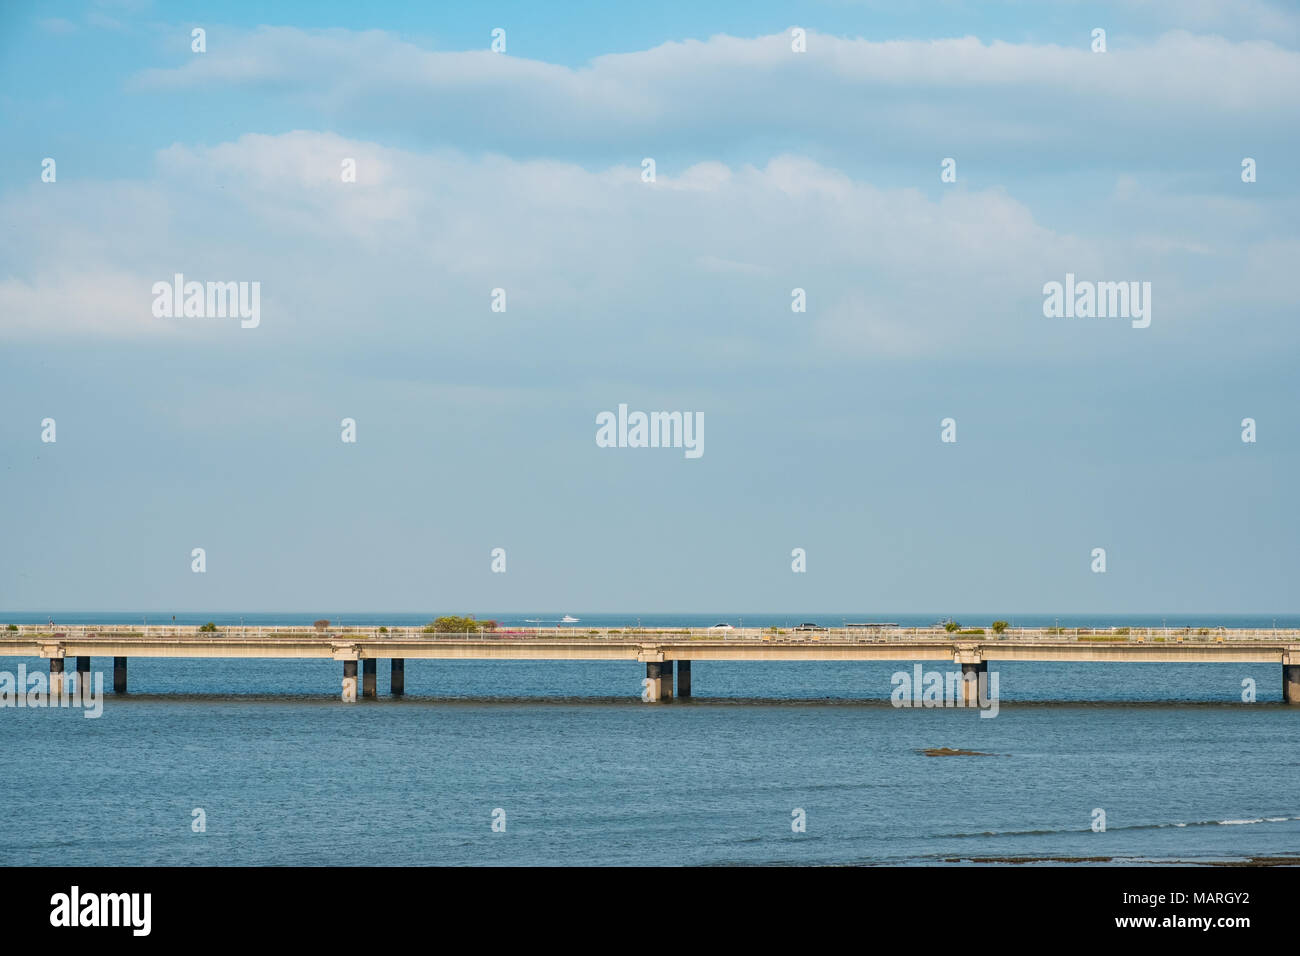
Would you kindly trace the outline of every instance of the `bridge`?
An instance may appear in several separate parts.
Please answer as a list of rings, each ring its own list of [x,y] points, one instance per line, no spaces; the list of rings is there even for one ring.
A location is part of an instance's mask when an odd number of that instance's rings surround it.
[[[56,629],[26,625],[0,632],[0,657],[29,657],[49,660],[51,695],[62,689],[65,659],[75,658],[77,672],[89,674],[92,657],[113,657],[114,692],[126,693],[129,658],[331,659],[342,663],[342,698],[375,697],[378,661],[389,660],[392,695],[404,695],[406,659],[638,661],[646,665],[643,699],[660,703],[691,696],[691,668],[695,661],[942,661],[961,667],[968,699],[973,700],[974,687],[991,662],[1202,663],[1280,664],[1283,700],[1300,707],[1300,629],[1148,628],[1012,628],[996,634],[974,629],[950,633],[941,628],[851,627],[812,631],[772,628],[750,628],[727,631],[681,628],[533,628],[447,635],[409,627],[379,628],[227,627],[208,632],[194,626],[85,626]]]

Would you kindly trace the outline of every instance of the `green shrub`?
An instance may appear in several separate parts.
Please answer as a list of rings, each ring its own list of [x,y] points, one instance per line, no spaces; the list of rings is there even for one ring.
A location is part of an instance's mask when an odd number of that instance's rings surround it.
[[[17,625],[11,624],[6,625],[6,631],[17,631],[18,629]]]
[[[944,629],[949,633],[959,630],[960,624],[957,622],[950,620],[944,623]]]
[[[206,623],[197,629],[201,632],[215,632],[217,629],[215,623],[210,621]]]
[[[477,633],[480,629],[481,624],[472,617],[452,616],[444,616],[436,619],[422,630],[426,633]]]
[[[1126,636],[1130,634],[1131,630],[1129,627],[1120,627],[1115,629],[1114,633],[1117,635],[1122,635]]]
[[[385,626],[380,626],[378,629],[378,633],[383,634],[389,633],[389,629]]]
[[[1002,634],[1009,626],[1008,622],[1004,620],[995,620],[991,626],[995,634]]]

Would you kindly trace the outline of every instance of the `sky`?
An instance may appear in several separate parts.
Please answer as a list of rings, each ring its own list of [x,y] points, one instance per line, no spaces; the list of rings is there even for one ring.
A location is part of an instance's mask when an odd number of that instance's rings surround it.
[[[1300,530],[1292,489],[1300,458],[1296,397],[1300,5],[1261,0],[1068,2],[534,4],[14,2],[0,13],[0,611],[684,612],[1295,613]],[[619,407],[701,416],[704,450],[599,446],[596,416]],[[1045,316],[1044,287],[1067,278],[1150,285],[1150,319]],[[257,282],[260,306],[255,328],[231,316],[158,315],[156,282]]]

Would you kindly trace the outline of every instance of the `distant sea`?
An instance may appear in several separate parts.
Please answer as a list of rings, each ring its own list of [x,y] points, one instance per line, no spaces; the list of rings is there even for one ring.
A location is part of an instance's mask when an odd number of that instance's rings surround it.
[[[379,666],[379,700],[339,702],[340,665],[333,661],[131,660],[129,695],[107,697],[101,719],[87,720],[77,711],[0,708],[0,744],[7,768],[0,786],[0,865],[49,864],[526,864],[947,864],[954,861],[1203,862],[1300,855],[1300,709],[1281,704],[1278,665],[1000,664],[1001,708],[994,720],[969,710],[890,707],[891,675],[909,663],[696,663],[693,701],[651,706],[638,698],[644,667],[631,662],[407,661],[405,699],[387,698],[388,666]],[[924,625],[949,616],[972,626],[989,623],[988,614],[587,614],[567,608],[559,612],[477,615],[507,624],[571,614],[592,626],[770,624],[870,620]],[[1273,616],[1059,616],[1060,625],[1272,626]],[[0,612],[0,623],[170,623],[171,614]],[[301,624],[323,616],[342,624],[420,624],[437,614],[245,614],[245,624]],[[177,623],[239,624],[240,614],[177,613]],[[1055,624],[1056,615],[998,615],[1019,624]],[[35,659],[2,658],[0,671],[42,667]],[[989,755],[926,757],[923,750],[944,747]],[[1257,703],[1242,703],[1242,682],[1257,683]],[[111,660],[95,658],[91,665],[111,683]],[[1277,626],[1300,627],[1300,617],[1278,615]],[[493,832],[494,811],[503,811],[506,832]],[[807,832],[791,830],[801,810]],[[206,832],[193,831],[200,809]],[[1093,832],[1102,810],[1106,831]]]
[[[937,612],[922,614],[893,614],[877,611],[855,612],[749,613],[743,612],[683,613],[584,612],[566,609],[538,612],[474,613],[479,620],[497,620],[502,626],[523,625],[530,619],[557,625],[565,615],[579,618],[581,624],[596,627],[708,627],[718,623],[761,627],[793,625],[809,622],[838,627],[845,623],[886,622],[907,626],[927,626],[950,618],[969,626],[986,626],[996,619],[1005,619],[1013,626],[1105,627],[1113,626],[1170,627],[1300,627],[1300,614],[1264,615],[1217,614],[1213,613],[1169,615],[1030,614]],[[212,612],[130,611],[126,612],[0,611],[0,624],[40,624],[52,619],[58,624],[170,624],[199,625],[211,621],[219,625],[280,626],[307,624],[324,617],[336,625],[371,626],[422,626],[440,615],[473,613],[463,610],[410,613],[362,612]]]

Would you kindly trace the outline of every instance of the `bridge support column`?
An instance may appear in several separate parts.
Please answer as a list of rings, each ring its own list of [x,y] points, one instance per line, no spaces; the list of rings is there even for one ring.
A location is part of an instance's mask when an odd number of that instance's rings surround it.
[[[396,659],[391,659],[391,669],[390,692],[392,696],[399,697],[404,695],[404,659]]]
[[[76,680],[75,685],[77,693],[81,695],[83,700],[86,699],[84,696],[89,688],[90,681],[91,659],[89,656],[78,656],[75,663],[76,673]]]
[[[1283,664],[1283,696],[1285,703],[1300,706],[1300,665],[1289,665]]]
[[[49,662],[50,664],[50,681],[49,690],[51,699],[62,696],[64,683],[64,658],[60,657],[51,657]]]
[[[676,693],[679,698],[688,698],[692,696],[691,683],[691,661],[687,660],[678,660],[676,663]]]
[[[113,684],[115,694],[125,694],[127,691],[127,657],[114,657]]]
[[[362,696],[368,698],[373,698],[377,696],[377,692],[376,688],[377,684],[377,659],[371,658],[367,658],[362,661],[363,672],[362,679]]]
[[[962,702],[964,706],[973,707],[978,706],[979,702],[978,692],[979,688],[978,682],[982,674],[987,682],[987,662],[981,661],[979,662],[962,664]]]
[[[646,677],[649,683],[645,687],[643,698],[649,702],[671,702],[673,695],[673,662],[669,661],[662,662],[646,662]]]
[[[343,702],[357,702],[357,660],[343,660],[342,698]]]

